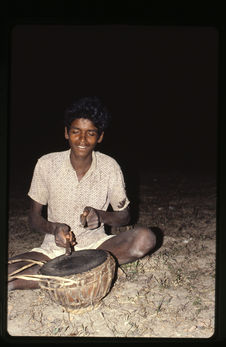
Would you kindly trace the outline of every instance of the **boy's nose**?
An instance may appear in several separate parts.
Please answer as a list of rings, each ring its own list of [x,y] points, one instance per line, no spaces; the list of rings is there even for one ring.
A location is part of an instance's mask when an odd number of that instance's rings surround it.
[[[82,144],[86,142],[86,138],[85,134],[82,134],[81,132],[80,137],[80,143]]]

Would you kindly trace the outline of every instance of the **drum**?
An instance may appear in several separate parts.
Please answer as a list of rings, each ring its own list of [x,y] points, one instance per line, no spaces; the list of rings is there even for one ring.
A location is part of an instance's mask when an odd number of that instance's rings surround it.
[[[111,288],[115,276],[116,262],[109,252],[102,250],[90,249],[92,250],[83,250],[74,252],[69,256],[67,255],[63,255],[53,259],[42,266],[39,272],[41,275],[40,288],[47,292],[51,299],[58,304],[64,306],[67,311],[77,313],[85,311],[83,310],[91,309],[97,306],[103,298],[107,295]]]

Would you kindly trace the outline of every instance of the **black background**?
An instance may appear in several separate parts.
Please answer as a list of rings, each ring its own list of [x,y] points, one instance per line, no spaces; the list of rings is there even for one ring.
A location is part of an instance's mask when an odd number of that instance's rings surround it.
[[[10,190],[19,189],[28,190],[36,160],[44,154],[67,149],[68,145],[64,137],[63,112],[69,104],[80,97],[96,95],[100,97],[111,113],[113,118],[111,126],[106,133],[103,143],[97,149],[114,157],[122,167],[127,178],[145,171],[172,170],[192,170],[204,172],[215,171],[217,155],[218,76],[218,31],[214,27],[184,26],[108,25],[16,25],[11,32],[10,63],[10,107],[9,140]]]

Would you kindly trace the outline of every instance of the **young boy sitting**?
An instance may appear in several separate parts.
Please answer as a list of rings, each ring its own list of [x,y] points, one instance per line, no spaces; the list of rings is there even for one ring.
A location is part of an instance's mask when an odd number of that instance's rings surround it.
[[[48,261],[65,253],[65,249],[68,241],[75,251],[85,249],[102,249],[111,252],[116,259],[119,265],[134,261],[144,256],[155,248],[156,242],[155,234],[148,227],[138,226],[117,235],[109,235],[105,233],[104,224],[114,227],[128,225],[130,220],[129,201],[126,194],[123,176],[120,167],[114,159],[107,155],[94,150],[97,144],[102,142],[104,135],[104,131],[108,126],[110,118],[109,114],[98,98],[94,97],[85,97],[72,104],[65,112],[65,137],[68,141],[70,149],[65,151],[52,153],[42,156],[37,162],[28,194],[31,200],[29,219],[30,228],[35,232],[43,232],[44,238],[42,245],[28,252],[16,256],[10,259],[32,259],[38,261]],[[38,288],[37,282],[21,279],[14,279],[8,283],[9,290],[18,289]],[[28,263],[21,261],[21,262],[9,264],[9,274]],[[40,265],[35,265],[21,272],[25,274],[36,274],[40,268]],[[44,205],[48,205],[48,221],[41,215]],[[112,212],[107,211],[109,204],[113,208]]]

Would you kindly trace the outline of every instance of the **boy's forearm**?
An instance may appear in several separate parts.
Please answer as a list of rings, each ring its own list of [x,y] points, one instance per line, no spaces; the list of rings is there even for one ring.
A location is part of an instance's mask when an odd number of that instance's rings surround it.
[[[29,214],[29,225],[31,229],[32,230],[40,232],[42,232],[50,234],[54,234],[54,232],[55,228],[54,223],[52,223],[48,221],[40,215]]]
[[[107,212],[108,211],[97,210],[100,217],[100,222],[114,227],[128,225],[130,220],[130,216],[129,209],[127,208],[121,211]]]

